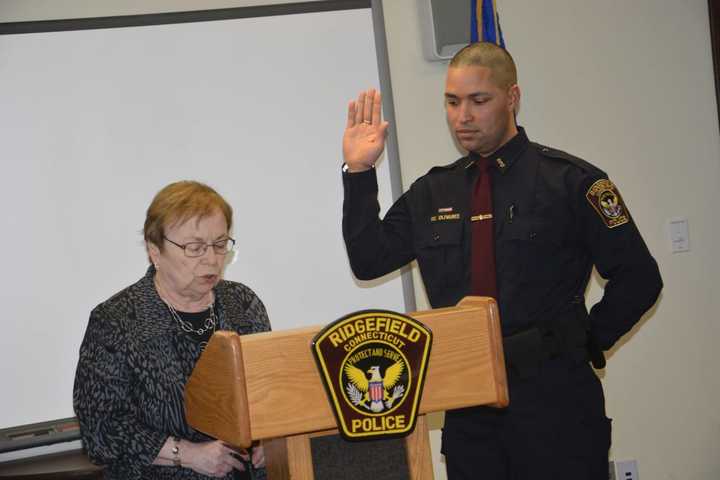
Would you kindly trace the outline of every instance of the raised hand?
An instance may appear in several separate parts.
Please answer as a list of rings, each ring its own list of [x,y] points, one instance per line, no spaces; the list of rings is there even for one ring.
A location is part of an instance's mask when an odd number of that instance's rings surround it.
[[[373,89],[359,93],[358,99],[350,102],[348,109],[348,115],[346,127],[343,138],[343,154],[345,162],[351,172],[363,171],[372,168],[382,153],[385,145],[385,139],[388,126],[387,122],[381,120],[381,93]]]

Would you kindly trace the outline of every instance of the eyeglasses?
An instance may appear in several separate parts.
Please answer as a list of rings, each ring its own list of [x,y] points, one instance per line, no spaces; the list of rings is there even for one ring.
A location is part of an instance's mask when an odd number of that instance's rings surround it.
[[[235,244],[235,240],[231,238],[227,238],[213,243],[195,242],[191,242],[184,244],[179,244],[163,236],[165,240],[178,247],[183,249],[185,256],[190,258],[201,257],[207,252],[208,248],[212,246],[213,250],[216,255],[223,256],[232,251]]]

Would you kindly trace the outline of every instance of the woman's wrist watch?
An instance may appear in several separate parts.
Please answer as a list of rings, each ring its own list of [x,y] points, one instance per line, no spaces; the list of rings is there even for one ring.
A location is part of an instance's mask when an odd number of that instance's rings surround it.
[[[355,173],[350,171],[349,166],[345,163],[343,163],[341,169],[343,173]],[[374,164],[361,171],[365,171],[370,170],[375,168],[375,166]],[[362,172],[360,171],[356,172],[358,173]]]
[[[172,436],[173,444],[171,451],[172,457],[172,461],[174,466],[179,467],[181,466],[180,447],[180,437]]]

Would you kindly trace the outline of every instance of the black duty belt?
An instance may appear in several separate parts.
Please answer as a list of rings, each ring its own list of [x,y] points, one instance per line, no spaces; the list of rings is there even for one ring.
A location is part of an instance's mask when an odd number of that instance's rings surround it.
[[[544,361],[562,357],[578,361],[590,361],[595,369],[605,368],[605,359],[602,351],[598,346],[592,334],[579,322],[570,321],[562,324],[547,328],[533,327],[502,338],[506,363],[509,368],[522,377],[532,376]]]

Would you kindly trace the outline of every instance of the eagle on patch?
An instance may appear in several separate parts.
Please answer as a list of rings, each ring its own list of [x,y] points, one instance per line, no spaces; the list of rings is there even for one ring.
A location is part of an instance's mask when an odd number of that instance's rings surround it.
[[[400,360],[386,368],[384,378],[380,373],[380,367],[376,365],[371,366],[367,371],[370,376],[369,380],[361,369],[350,364],[345,364],[345,373],[350,381],[346,384],[346,391],[353,405],[362,407],[375,413],[391,408],[395,401],[403,396],[405,388],[402,384],[398,384],[404,370],[404,364]],[[392,389],[392,395],[388,392]]]
[[[621,196],[616,186],[609,179],[600,179],[593,183],[586,193],[586,198],[603,222],[609,228],[614,228],[625,224],[630,221],[628,213]]]

